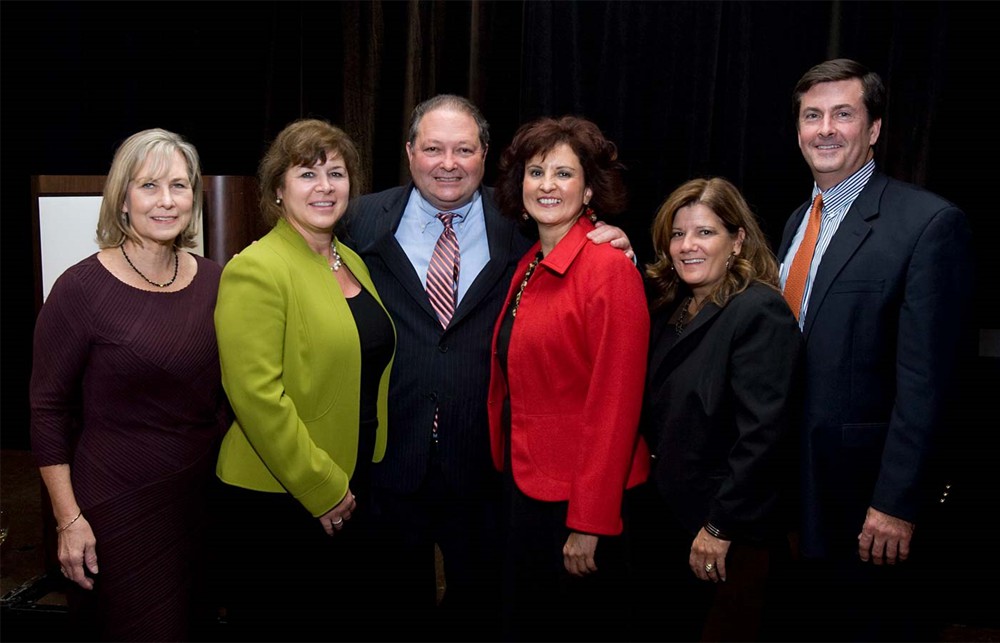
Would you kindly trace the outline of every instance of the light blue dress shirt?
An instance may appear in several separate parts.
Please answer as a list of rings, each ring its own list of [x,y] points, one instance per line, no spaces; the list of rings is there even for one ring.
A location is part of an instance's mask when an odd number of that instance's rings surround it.
[[[414,188],[411,193],[396,232],[395,237],[412,264],[422,284],[426,289],[426,278],[431,256],[438,239],[444,229],[444,224],[436,217],[440,211],[431,204]],[[478,190],[469,203],[449,211],[455,214],[452,224],[459,245],[460,259],[459,281],[456,305],[460,303],[474,280],[489,261],[489,248],[481,194]]]

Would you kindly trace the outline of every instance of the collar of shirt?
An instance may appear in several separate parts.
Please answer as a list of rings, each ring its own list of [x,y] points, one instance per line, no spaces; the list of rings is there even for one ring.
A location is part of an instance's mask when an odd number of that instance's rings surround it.
[[[471,200],[467,203],[459,207],[448,210],[441,210],[437,208],[425,199],[419,190],[414,190],[415,204],[418,210],[427,217],[422,225],[423,229],[433,221],[439,221],[437,215],[442,212],[450,212],[454,214],[452,222],[453,227],[460,230],[466,220],[469,213],[477,202],[482,198],[479,189],[475,192]]]
[[[823,193],[823,210],[826,215],[836,212],[853,203],[867,183],[874,171],[875,166],[874,159],[871,159],[852,175]],[[821,192],[818,186],[814,183],[813,189],[810,201],[814,200],[816,195]]]

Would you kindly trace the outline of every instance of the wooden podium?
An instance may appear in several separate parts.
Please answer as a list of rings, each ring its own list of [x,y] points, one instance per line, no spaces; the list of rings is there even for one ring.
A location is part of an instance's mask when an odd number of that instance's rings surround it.
[[[96,251],[95,230],[105,177],[92,175],[40,175],[32,177],[31,184],[33,215],[34,266],[36,311],[40,308],[51,284],[62,271]],[[259,214],[257,181],[253,176],[204,176],[204,205],[199,246],[195,251],[224,265],[232,256],[269,231]]]

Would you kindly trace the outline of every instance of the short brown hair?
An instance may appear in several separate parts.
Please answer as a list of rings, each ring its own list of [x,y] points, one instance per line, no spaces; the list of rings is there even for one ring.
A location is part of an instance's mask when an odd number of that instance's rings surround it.
[[[887,91],[880,76],[861,63],[850,59],[841,58],[826,61],[816,65],[807,71],[798,81],[793,92],[793,119],[798,123],[802,96],[817,84],[847,80],[856,78],[861,80],[863,99],[870,124],[882,119],[885,108]]]
[[[669,249],[674,219],[680,208],[700,203],[712,210],[722,221],[725,228],[732,235],[736,235],[741,227],[745,232],[740,254],[734,257],[726,276],[710,295],[709,300],[721,307],[754,282],[760,282],[778,290],[778,267],[776,259],[748,204],[736,186],[722,177],[693,179],[683,184],[673,191],[659,208],[652,226],[652,238],[656,260],[645,268],[653,289],[653,307],[658,308],[673,302],[682,283],[672,265]]]
[[[522,188],[526,163],[536,155],[545,154],[561,144],[566,143],[577,156],[583,169],[585,185],[591,188],[593,195],[589,205],[600,215],[615,215],[625,210],[627,199],[622,173],[623,167],[618,161],[617,146],[605,137],[599,127],[591,121],[575,116],[564,116],[558,119],[543,117],[521,126],[500,159],[498,180],[495,187],[495,199],[502,213],[519,221],[524,208]],[[527,221],[527,230],[534,229],[533,222]]]
[[[360,170],[360,156],[354,143],[344,131],[324,120],[311,118],[294,120],[278,134],[261,160],[258,170],[261,212],[268,224],[273,226],[283,215],[283,210],[277,202],[277,190],[282,187],[285,173],[289,168],[297,166],[310,166],[327,161],[327,152],[338,153],[344,160],[350,184],[349,198],[354,198],[359,194],[361,177]]]

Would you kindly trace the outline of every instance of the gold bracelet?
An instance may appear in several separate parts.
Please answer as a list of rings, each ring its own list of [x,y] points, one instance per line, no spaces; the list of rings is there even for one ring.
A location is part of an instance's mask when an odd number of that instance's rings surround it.
[[[66,530],[74,524],[82,515],[82,509],[72,520],[62,527],[56,527],[56,534],[61,533]]]

